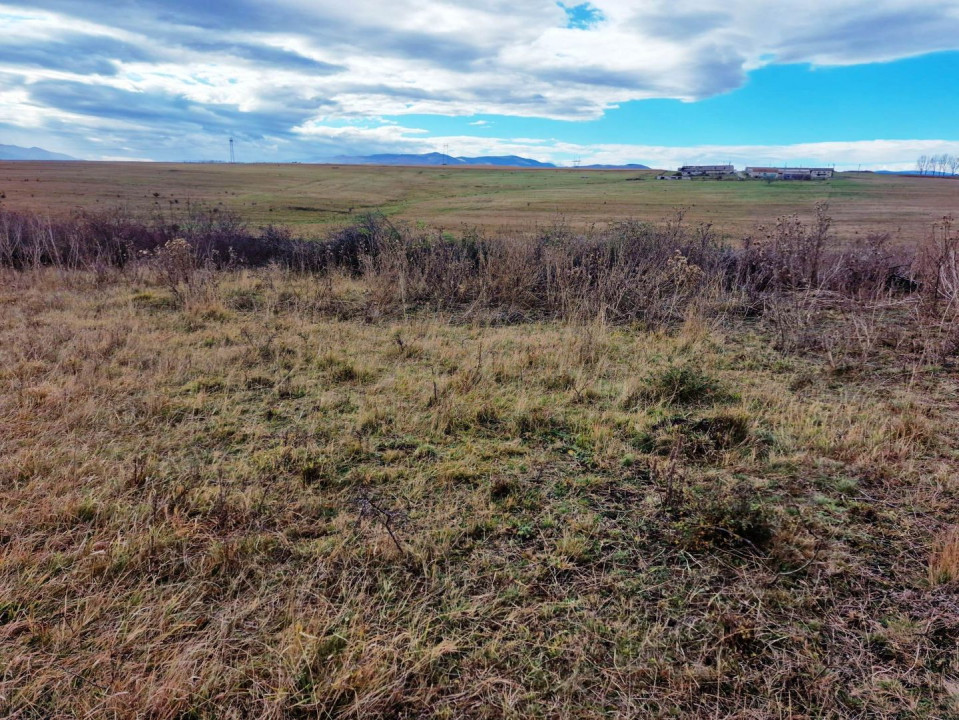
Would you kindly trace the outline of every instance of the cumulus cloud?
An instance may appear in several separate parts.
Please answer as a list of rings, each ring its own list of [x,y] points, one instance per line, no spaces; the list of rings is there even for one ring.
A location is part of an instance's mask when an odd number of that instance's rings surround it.
[[[504,115],[571,120],[593,120],[620,103],[657,97],[693,101],[741,87],[749,71],[772,62],[842,65],[885,60],[959,47],[959,5],[953,0],[812,0],[787,5],[749,0],[659,0],[596,0],[586,3],[558,3],[553,0],[487,0],[356,0],[346,3],[323,0],[238,0],[202,3],[195,0],[123,0],[99,4],[84,0],[0,0],[0,21],[7,35],[0,49],[0,96],[17,104],[0,112],[8,123],[20,116],[48,130],[58,123],[73,123],[72,143],[94,127],[126,132],[127,143],[141,155],[156,147],[156,137],[191,132],[210,141],[216,133],[234,132],[252,147],[292,147],[310,123],[403,114]]]

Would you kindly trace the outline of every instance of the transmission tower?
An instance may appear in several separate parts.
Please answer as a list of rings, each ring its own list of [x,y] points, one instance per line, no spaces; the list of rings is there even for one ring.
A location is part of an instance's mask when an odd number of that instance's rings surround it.
[[[230,153],[230,164],[235,164],[236,160],[235,159],[235,150],[234,148],[235,142],[233,137],[230,137],[229,141]]]

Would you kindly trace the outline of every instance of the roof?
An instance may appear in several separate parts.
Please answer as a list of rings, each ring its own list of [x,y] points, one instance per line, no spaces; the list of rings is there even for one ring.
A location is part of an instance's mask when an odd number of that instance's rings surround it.
[[[823,172],[833,172],[834,168],[816,168],[794,167],[774,168],[776,167],[747,167],[746,172],[764,172],[787,173],[800,173]]]

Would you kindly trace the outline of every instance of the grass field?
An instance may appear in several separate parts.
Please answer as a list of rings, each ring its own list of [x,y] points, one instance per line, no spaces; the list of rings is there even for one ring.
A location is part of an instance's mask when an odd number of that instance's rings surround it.
[[[956,518],[959,385],[955,372],[882,353],[849,366],[772,349],[762,327],[725,326],[694,316],[670,332],[548,322],[492,327],[429,314],[362,322],[365,286],[342,277],[326,287],[277,272],[224,274],[209,282],[184,305],[146,277],[117,283],[51,271],[3,276],[0,321],[0,541],[0,712],[17,717],[297,718],[302,717],[584,718],[617,717],[947,718],[957,673],[959,540],[942,533]]]
[[[658,221],[684,207],[691,222],[712,222],[721,231],[737,238],[755,231],[755,226],[791,212],[810,212],[815,202],[828,199],[843,241],[873,232],[886,232],[907,243],[927,238],[932,222],[959,208],[959,180],[887,176],[864,173],[843,173],[830,181],[781,183],[722,181],[659,182],[652,171],[523,170],[488,168],[418,168],[308,165],[217,165],[121,163],[6,163],[0,163],[0,189],[5,207],[64,214],[76,209],[95,210],[119,207],[138,212],[169,209],[191,201],[235,210],[254,224],[286,224],[307,235],[324,235],[331,226],[348,223],[355,215],[371,211],[456,232],[467,226],[489,231],[521,231],[563,220],[578,228],[625,218]]]
[[[340,253],[307,271],[287,254],[244,265],[206,248],[200,236],[166,240],[129,221],[134,253],[104,254],[99,225],[60,224],[0,215],[0,517],[0,716],[16,718],[284,719],[289,718],[861,718],[895,720],[957,717],[959,699],[959,236],[947,228],[917,251],[908,276],[885,246],[833,253],[828,223],[782,225],[769,244],[737,250],[688,228],[625,225],[592,239],[550,228],[543,237],[448,238],[397,230],[385,222],[333,238]],[[244,252],[260,238],[213,227],[201,230]]]

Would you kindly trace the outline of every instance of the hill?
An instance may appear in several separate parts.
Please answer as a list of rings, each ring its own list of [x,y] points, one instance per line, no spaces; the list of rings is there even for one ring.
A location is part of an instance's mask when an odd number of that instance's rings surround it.
[[[0,160],[18,160],[35,161],[46,160],[73,161],[78,159],[67,155],[53,152],[37,147],[26,148],[13,145],[4,145],[0,144]]]

